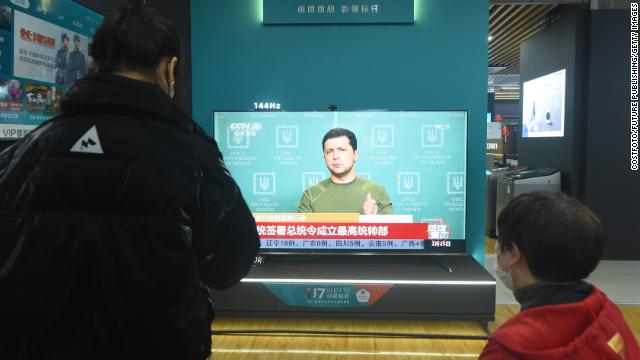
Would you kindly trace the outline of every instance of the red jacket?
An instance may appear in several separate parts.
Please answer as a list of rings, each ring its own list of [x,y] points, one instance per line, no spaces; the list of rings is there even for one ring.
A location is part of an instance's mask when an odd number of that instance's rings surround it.
[[[483,360],[498,359],[542,359],[546,360],[565,359],[602,359],[631,360],[640,359],[640,347],[617,306],[610,301],[599,289],[593,287],[593,292],[580,302],[536,307],[528,309],[512,317],[494,332],[479,358]]]

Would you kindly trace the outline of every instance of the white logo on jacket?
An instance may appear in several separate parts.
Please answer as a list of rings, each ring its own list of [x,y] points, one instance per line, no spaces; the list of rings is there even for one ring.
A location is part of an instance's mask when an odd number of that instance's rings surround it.
[[[72,152],[87,153],[100,154],[104,154],[100,141],[97,130],[96,126],[94,125],[74,144],[70,150]]]

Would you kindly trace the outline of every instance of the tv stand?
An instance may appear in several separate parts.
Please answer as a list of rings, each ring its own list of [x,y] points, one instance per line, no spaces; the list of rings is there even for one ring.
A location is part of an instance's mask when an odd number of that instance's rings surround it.
[[[435,256],[430,256],[431,260],[432,260],[450,273],[453,273],[454,271],[452,267],[447,264],[444,263],[438,259],[442,256],[438,256],[434,255]]]
[[[267,255],[263,265],[254,267],[243,281],[227,290],[214,293],[217,313],[224,316],[303,317],[327,317],[458,320],[486,322],[494,319],[495,309],[495,279],[469,255]],[[337,298],[332,302],[326,299],[330,296]]]

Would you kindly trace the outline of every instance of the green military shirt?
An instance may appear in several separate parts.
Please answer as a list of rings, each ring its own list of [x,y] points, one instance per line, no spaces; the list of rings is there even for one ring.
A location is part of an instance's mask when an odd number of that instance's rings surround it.
[[[356,213],[363,214],[363,205],[369,193],[377,203],[378,209],[378,214],[393,214],[394,212],[391,201],[383,187],[358,176],[355,180],[347,184],[339,184],[335,183],[329,178],[305,190],[301,198],[298,212],[329,213]]]

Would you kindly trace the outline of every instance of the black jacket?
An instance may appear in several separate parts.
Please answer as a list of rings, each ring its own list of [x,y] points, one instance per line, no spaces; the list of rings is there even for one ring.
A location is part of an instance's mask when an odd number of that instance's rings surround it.
[[[217,289],[229,287],[246,275],[259,246],[255,223],[238,187],[224,166],[217,145],[155,85],[111,75],[94,74],[77,81],[62,101],[62,115],[43,124],[22,140],[0,154],[0,359],[203,359],[210,351],[210,325],[213,313],[208,285]]]

